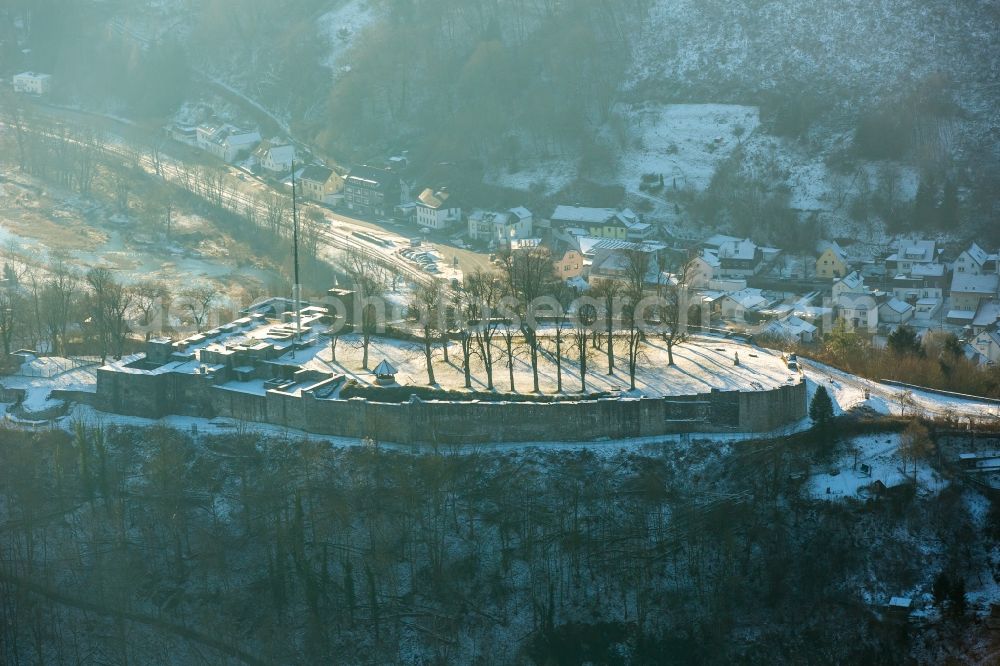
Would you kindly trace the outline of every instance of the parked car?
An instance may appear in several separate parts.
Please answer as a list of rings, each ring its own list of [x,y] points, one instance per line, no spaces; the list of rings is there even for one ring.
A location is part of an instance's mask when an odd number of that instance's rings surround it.
[[[787,367],[789,370],[798,371],[799,367],[797,360],[797,354],[790,354],[787,359]]]

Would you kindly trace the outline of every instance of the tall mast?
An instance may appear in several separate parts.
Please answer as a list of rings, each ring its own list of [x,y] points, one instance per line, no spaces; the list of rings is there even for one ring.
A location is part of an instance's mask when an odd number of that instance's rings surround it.
[[[296,328],[295,345],[293,348],[293,356],[294,358],[295,348],[298,344],[300,340],[301,330],[301,311],[300,294],[301,288],[299,274],[298,241],[298,222],[296,196],[295,167],[294,158],[291,162],[292,192],[293,226],[293,250],[294,272],[293,297],[295,312],[295,320]]]

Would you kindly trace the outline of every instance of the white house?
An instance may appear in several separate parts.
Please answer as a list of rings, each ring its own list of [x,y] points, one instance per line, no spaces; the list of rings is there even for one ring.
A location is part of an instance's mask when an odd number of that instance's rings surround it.
[[[865,287],[862,275],[858,271],[854,271],[835,281],[832,287],[832,297],[835,302],[841,294],[848,293],[867,293],[870,291]]]
[[[772,321],[764,328],[764,332],[791,341],[808,342],[812,342],[818,329],[816,326],[796,316],[792,315],[783,319]]]
[[[273,140],[262,142],[254,152],[255,157],[262,168],[276,174],[284,174],[289,172],[296,157],[295,147],[288,143]]]
[[[44,95],[51,91],[52,83],[52,76],[47,74],[28,71],[15,75],[12,80],[14,92],[38,95]]]
[[[915,304],[915,309],[914,318],[921,321],[927,321],[933,319],[942,308],[942,300],[939,298],[928,297],[918,299]]]
[[[974,337],[971,343],[973,347],[991,363],[996,363],[1000,362],[1000,331],[994,330],[989,330],[980,333]]]
[[[890,272],[900,273],[908,275],[915,265],[935,263],[938,255],[935,242],[930,240],[904,240],[898,241],[896,252],[886,257],[886,265]]]
[[[875,297],[871,294],[859,293],[844,293],[834,302],[839,314],[839,318],[843,319],[848,330],[863,329],[873,330],[877,329],[879,312]]]
[[[517,207],[504,212],[495,212],[476,209],[468,216],[468,230],[470,239],[488,241],[499,246],[508,245],[511,240],[528,238],[532,236],[533,226],[533,214],[524,207]]]
[[[878,319],[880,323],[895,324],[904,324],[914,318],[915,312],[915,307],[907,302],[896,299],[894,297],[878,305]]]
[[[723,318],[732,321],[745,321],[747,312],[756,312],[767,306],[767,300],[760,289],[748,288],[742,290],[726,294],[719,300],[717,307]]]
[[[974,242],[964,251],[959,256],[954,263],[954,272],[957,273],[981,274],[987,272],[995,272],[997,265],[997,254],[989,254]]]
[[[951,287],[952,310],[970,312],[974,314],[978,309],[981,302],[992,300],[997,297],[1000,284],[1000,276],[993,274],[960,273],[956,272],[953,276]]]
[[[721,244],[718,249],[718,256],[720,264],[719,275],[723,277],[747,277],[755,275],[760,272],[764,262],[764,256],[763,249],[747,239],[732,241],[728,241]]]
[[[199,125],[197,129],[197,143],[198,147],[228,163],[232,163],[242,155],[250,153],[261,140],[260,132],[241,129],[229,124],[215,125]]]
[[[416,200],[416,221],[419,226],[437,230],[447,228],[461,221],[461,208],[455,204],[454,200],[445,188],[436,191],[431,188],[425,188]]]
[[[693,288],[707,288],[714,278],[719,268],[720,264],[717,254],[709,249],[704,249],[701,253],[690,260],[687,265],[687,275],[686,276],[688,285]]]
[[[982,301],[972,321],[972,326],[973,332],[977,334],[1000,323],[1000,300]]]

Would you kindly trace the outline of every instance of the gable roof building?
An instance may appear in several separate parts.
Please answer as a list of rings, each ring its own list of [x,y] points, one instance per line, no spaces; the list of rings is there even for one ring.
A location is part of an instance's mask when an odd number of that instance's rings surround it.
[[[550,218],[552,225],[562,229],[569,227],[580,227],[586,230],[589,235],[601,237],[634,240],[641,240],[651,237],[653,230],[652,225],[643,222],[639,216],[630,209],[619,210],[610,208],[601,208],[558,205]]]

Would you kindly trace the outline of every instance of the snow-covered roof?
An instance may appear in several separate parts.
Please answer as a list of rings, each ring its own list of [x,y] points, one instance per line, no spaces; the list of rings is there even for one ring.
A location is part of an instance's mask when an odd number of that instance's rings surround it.
[[[894,297],[879,306],[884,307],[899,314],[903,314],[913,309],[913,306]]]
[[[719,259],[727,259],[753,260],[756,254],[757,246],[749,239],[738,240],[726,242],[719,247]]]
[[[982,294],[991,295],[996,295],[1000,284],[1000,277],[996,274],[987,274],[979,275],[968,273],[954,273],[951,286],[951,292]]]
[[[943,264],[935,263],[922,263],[913,266],[911,272],[911,276],[918,277],[940,277],[944,275],[945,267]]]
[[[425,188],[418,197],[418,203],[429,208],[438,209],[443,207],[450,197],[450,193],[445,190],[435,190],[431,188]]]
[[[954,321],[971,321],[975,315],[975,311],[965,310],[949,310],[946,315],[946,319]]]
[[[834,283],[851,290],[855,290],[863,288],[864,284],[863,278],[858,271],[854,271]]]
[[[965,252],[973,262],[981,266],[989,259],[989,254],[974,242],[972,242],[969,248]]]
[[[818,329],[816,326],[796,316],[792,315],[780,320],[773,321],[767,326],[766,330],[775,333],[791,336],[799,336],[804,333],[809,334],[815,333]]]
[[[834,241],[829,241],[821,240],[817,242],[816,251],[821,255],[825,253],[828,250],[838,259],[843,263],[847,263],[847,254],[839,244]]]
[[[719,259],[717,254],[718,253],[708,249],[704,249],[699,257],[706,263],[713,268],[718,268],[720,265]]]
[[[889,604],[890,607],[894,607],[908,609],[910,608],[912,602],[910,598],[896,597],[891,597]]]
[[[898,241],[896,254],[890,255],[889,260],[917,262],[932,262],[935,258],[935,241],[929,240],[911,240],[903,239]]]
[[[994,330],[986,330],[976,336],[976,342],[981,341],[985,342],[987,341],[991,344],[1000,347],[1000,331]]]
[[[996,300],[989,300],[981,302],[973,320],[973,326],[982,327],[988,326],[993,324],[1000,320],[1000,301]]]
[[[591,224],[595,225],[599,224],[618,223],[630,229],[640,230],[648,229],[650,225],[641,222],[636,214],[630,209],[617,210],[610,208],[599,208],[558,205],[550,219],[555,222]]]
[[[746,288],[739,291],[733,292],[727,295],[732,300],[745,309],[753,309],[761,307],[767,303],[767,300],[764,298],[760,289],[752,288]]]
[[[278,163],[284,163],[291,162],[295,157],[295,151],[294,146],[286,144],[284,145],[278,145],[270,144],[264,152],[269,153],[271,160]]]
[[[720,234],[715,234],[704,241],[703,245],[710,248],[718,248],[727,243],[736,242],[743,240],[737,237]]]
[[[530,218],[534,215],[529,210],[522,206],[520,206],[509,209],[509,212],[521,220]]]
[[[373,372],[378,376],[391,376],[396,374],[398,370],[390,364],[387,360],[383,359],[376,367]]]

